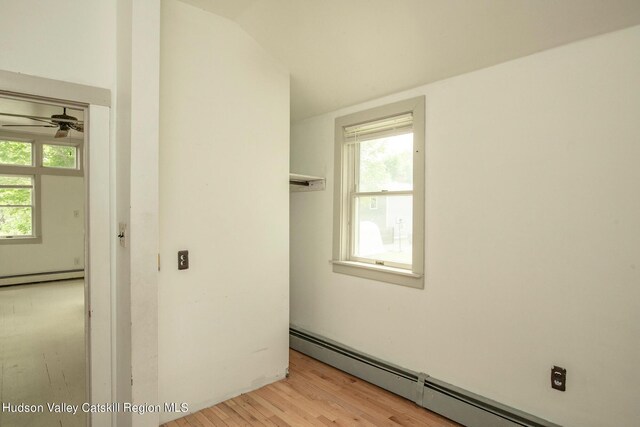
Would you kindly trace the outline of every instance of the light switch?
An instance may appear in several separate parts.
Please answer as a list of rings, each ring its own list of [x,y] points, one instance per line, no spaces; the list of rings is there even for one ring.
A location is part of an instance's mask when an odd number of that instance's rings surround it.
[[[551,371],[551,384],[552,388],[564,392],[566,389],[567,374],[567,370],[561,367],[554,366]]]

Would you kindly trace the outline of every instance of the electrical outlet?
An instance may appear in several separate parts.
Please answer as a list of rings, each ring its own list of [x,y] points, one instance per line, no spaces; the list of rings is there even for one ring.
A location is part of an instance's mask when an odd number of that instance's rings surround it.
[[[188,250],[180,250],[182,251],[178,251],[178,270],[184,270],[189,268],[189,255]]]
[[[566,382],[567,378],[566,377],[567,372],[566,369],[556,366],[554,366],[551,371],[551,388],[561,391],[566,391]]]

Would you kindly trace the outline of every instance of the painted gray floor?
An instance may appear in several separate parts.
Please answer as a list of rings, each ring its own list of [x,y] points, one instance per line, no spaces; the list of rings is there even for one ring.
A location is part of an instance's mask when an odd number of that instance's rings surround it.
[[[16,404],[24,403],[45,405],[44,413],[18,414],[3,412],[0,405],[0,427],[81,427],[86,425],[85,414],[74,415],[50,413],[46,404],[51,402],[81,405],[85,400],[84,300],[83,280],[4,287],[0,287],[0,402]]]

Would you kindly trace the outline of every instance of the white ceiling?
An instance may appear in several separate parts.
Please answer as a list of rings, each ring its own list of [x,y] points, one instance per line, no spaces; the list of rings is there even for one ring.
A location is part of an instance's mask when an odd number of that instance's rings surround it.
[[[234,20],[261,45],[291,71],[291,120],[297,120],[502,62],[567,43],[640,23],[640,0],[182,0],[188,3]]]

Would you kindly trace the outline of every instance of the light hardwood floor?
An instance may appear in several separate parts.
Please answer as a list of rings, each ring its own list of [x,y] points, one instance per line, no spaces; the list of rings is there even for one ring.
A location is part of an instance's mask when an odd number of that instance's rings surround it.
[[[44,413],[19,414],[0,411],[0,427],[85,427],[85,416],[49,413],[46,402],[66,402],[72,404],[81,404],[85,401],[84,286],[81,280],[4,287],[0,287],[0,401],[15,404],[23,403],[44,405]]]
[[[256,426],[289,426],[293,427],[312,426],[399,426],[446,427],[459,425],[451,421],[417,406],[412,402],[397,396],[375,386],[290,349],[290,374],[289,378],[237,397],[183,418],[167,423],[163,427]]]

